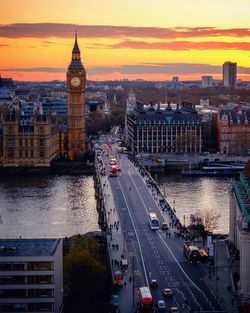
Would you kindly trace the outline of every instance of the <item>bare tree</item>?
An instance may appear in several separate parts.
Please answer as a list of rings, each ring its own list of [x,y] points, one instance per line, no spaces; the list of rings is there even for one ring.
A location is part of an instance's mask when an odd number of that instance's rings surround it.
[[[203,225],[204,225],[206,231],[211,233],[216,229],[218,228],[219,217],[220,219],[221,215],[216,213],[215,209],[206,209],[202,214]]]

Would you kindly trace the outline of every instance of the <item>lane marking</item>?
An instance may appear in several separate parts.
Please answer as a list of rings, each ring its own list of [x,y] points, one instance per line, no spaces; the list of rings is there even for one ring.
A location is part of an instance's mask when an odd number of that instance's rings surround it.
[[[147,286],[149,286],[148,277],[147,279],[147,274],[145,266],[144,258],[142,252],[140,241],[138,236],[134,222],[132,218],[129,206],[124,193],[122,189],[122,187],[118,177],[117,181],[121,189],[121,192],[122,194],[127,207],[129,216],[134,229],[134,232],[136,236],[138,243],[141,259],[143,266],[144,274],[146,281]]]
[[[184,275],[197,290],[202,294],[209,304],[213,309],[213,307],[208,299],[205,295],[203,291],[194,283],[186,273],[173,253],[160,234],[160,233],[157,232],[158,237],[160,237],[160,238],[169,251],[173,258]],[[131,175],[129,171],[128,173],[129,175],[140,198],[143,203],[145,210],[148,214],[149,211],[148,211],[145,203],[142,197],[140,192],[139,191],[136,184],[135,184],[134,180]]]

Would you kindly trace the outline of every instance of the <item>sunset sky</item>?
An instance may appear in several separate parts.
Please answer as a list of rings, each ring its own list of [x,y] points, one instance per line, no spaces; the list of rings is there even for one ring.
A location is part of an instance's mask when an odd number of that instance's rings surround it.
[[[152,1],[148,0],[45,0],[41,1],[29,0],[0,0],[0,74],[4,77],[11,77],[17,80],[31,80],[38,81],[59,79],[65,81],[65,73],[70,62],[74,39],[74,33],[77,28],[79,46],[83,62],[90,80],[120,79],[124,78],[133,79],[141,78],[155,80],[166,80],[178,75],[181,80],[190,79],[199,79],[203,75],[210,75],[218,79],[222,79],[222,64],[226,61],[238,62],[238,78],[250,81],[250,0],[156,0]]]

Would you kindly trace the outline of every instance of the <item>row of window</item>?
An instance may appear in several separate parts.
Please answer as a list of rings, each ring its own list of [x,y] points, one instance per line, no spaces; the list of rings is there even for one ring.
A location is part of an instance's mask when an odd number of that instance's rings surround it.
[[[34,156],[34,152],[32,149],[31,151],[27,150],[22,150],[24,151],[19,151],[19,158],[33,158]],[[8,152],[8,158],[14,158],[14,149],[9,149]],[[45,156],[45,150],[40,150],[38,155],[40,158],[44,158]]]
[[[0,265],[0,271],[19,271],[26,270],[30,271],[37,270],[53,270],[54,268],[54,262],[46,261],[41,261],[37,262],[1,262]]]
[[[54,276],[52,275],[30,275],[26,276],[0,276],[0,281],[2,285],[11,284],[34,284],[53,284],[54,282]]]
[[[190,146],[182,147],[160,147],[156,148],[155,146],[141,147],[137,147],[136,145],[135,150],[138,153],[144,152],[147,153],[163,153],[168,152],[181,153],[187,153],[200,152],[203,150],[198,148],[200,147],[188,147]]]
[[[32,139],[19,139],[19,146],[22,147],[33,147],[34,140]],[[7,143],[9,148],[14,147],[15,147],[15,139],[13,138],[8,138]],[[37,140],[37,145],[41,147],[43,147],[45,145],[45,141],[44,139],[41,139]]]
[[[5,290],[0,290],[0,298],[46,298],[44,297],[50,298],[54,296],[54,290],[52,289],[3,289]]]
[[[13,313],[16,312],[40,312],[53,311],[54,309],[54,304],[52,303],[19,303],[1,304],[0,302],[0,312],[9,312]]]

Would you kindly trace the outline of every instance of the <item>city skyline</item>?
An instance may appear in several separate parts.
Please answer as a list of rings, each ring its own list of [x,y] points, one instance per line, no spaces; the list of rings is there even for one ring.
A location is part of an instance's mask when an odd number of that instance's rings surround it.
[[[29,0],[20,1],[16,0],[10,0],[1,4],[0,47],[0,72],[3,77],[11,77],[17,80],[32,80],[36,81],[51,80],[65,80],[65,74],[71,53],[75,30],[77,30],[79,46],[82,52],[82,58],[89,80],[130,79],[138,79],[161,80],[170,79],[174,76],[179,76],[181,80],[190,79],[199,79],[205,75],[212,75],[214,79],[222,79],[222,66],[225,61],[237,62],[238,72],[237,77],[244,80],[250,80],[249,54],[250,46],[250,31],[247,14],[250,8],[250,3],[246,0],[240,0],[237,5],[232,0],[223,0],[218,3],[214,0],[207,3],[201,3],[197,0],[181,1],[177,3],[161,0],[151,3],[141,0],[134,3],[130,0],[125,2],[110,0],[103,2],[99,0],[85,1],[76,0],[72,5],[69,1],[59,1],[36,3]]]

